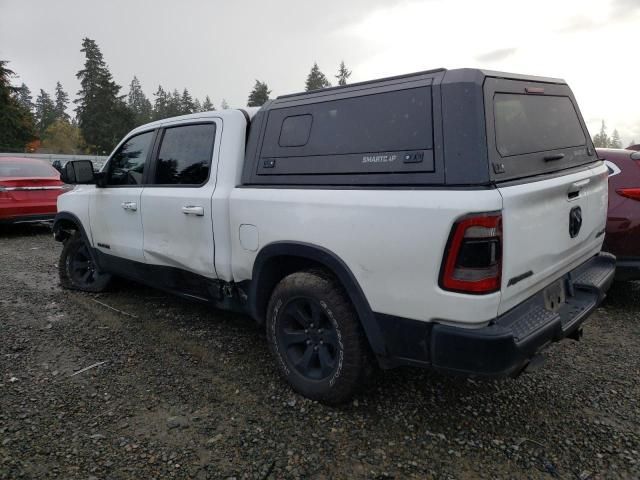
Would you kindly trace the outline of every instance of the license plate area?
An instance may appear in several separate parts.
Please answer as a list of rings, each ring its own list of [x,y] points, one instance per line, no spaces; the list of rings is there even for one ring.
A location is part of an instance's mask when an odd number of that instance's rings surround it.
[[[564,279],[560,279],[555,282],[545,289],[543,293],[545,305],[546,309],[553,312],[557,312],[565,303],[566,299],[565,287],[565,283]]]

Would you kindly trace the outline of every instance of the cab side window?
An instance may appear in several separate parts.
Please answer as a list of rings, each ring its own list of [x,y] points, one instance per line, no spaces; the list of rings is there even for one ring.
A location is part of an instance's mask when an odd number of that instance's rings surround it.
[[[158,185],[171,185],[200,186],[208,180],[217,126],[213,123],[206,124],[195,124],[166,128],[162,140],[157,159],[154,183]]]
[[[106,184],[115,186],[128,185],[141,185],[144,172],[146,159],[148,155],[154,135],[155,131],[150,131],[132,137],[125,142],[114,154],[109,161],[107,169],[107,177]]]

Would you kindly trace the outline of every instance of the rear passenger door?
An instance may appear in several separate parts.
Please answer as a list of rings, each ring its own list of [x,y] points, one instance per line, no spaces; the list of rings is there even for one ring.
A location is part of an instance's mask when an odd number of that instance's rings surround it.
[[[211,200],[215,186],[217,156],[221,124],[218,118],[204,122],[170,125],[161,130],[151,164],[149,183],[142,194],[142,221],[144,233],[144,255],[146,263],[177,268],[212,278],[216,278],[214,266],[214,245]]]

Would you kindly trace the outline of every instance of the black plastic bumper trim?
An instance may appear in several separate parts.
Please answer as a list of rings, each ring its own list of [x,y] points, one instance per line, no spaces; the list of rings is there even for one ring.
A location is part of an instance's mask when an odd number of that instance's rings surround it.
[[[534,356],[550,344],[568,337],[577,338],[582,324],[603,300],[615,274],[615,257],[605,253],[600,253],[564,276],[566,291],[566,302],[556,311],[546,310],[543,290],[484,327],[475,329],[398,318],[376,313],[376,318],[385,337],[389,357],[380,363],[388,367],[403,365],[419,365],[456,373],[497,377],[517,375]]]

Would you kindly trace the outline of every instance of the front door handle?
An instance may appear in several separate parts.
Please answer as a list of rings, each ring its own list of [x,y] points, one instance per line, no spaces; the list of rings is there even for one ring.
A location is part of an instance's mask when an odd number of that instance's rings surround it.
[[[133,211],[137,211],[137,204],[136,202],[132,202],[128,201],[126,202],[122,202],[121,206],[122,206],[123,209]]]
[[[187,215],[204,216],[204,208],[200,206],[188,205],[186,205],[182,207],[182,212]]]

